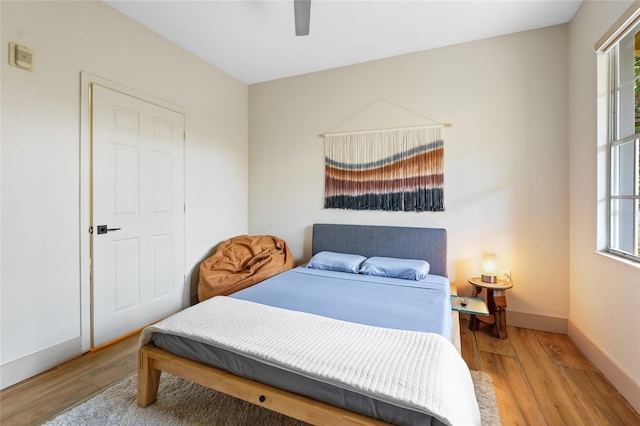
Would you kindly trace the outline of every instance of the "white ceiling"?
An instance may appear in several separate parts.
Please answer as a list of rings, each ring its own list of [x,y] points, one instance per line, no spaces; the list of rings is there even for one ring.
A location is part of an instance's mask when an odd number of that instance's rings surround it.
[[[437,1],[365,0],[311,0],[310,36],[295,37],[293,0],[260,0],[256,1],[236,0],[181,1],[151,0],[105,0],[108,4],[180,46],[242,81],[250,84],[353,64],[413,52],[511,33],[565,23],[573,16],[582,1],[568,0]]]

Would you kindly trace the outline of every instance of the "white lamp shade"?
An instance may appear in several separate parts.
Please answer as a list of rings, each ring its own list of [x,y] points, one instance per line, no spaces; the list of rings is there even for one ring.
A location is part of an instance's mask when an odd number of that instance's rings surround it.
[[[498,269],[497,256],[495,253],[483,253],[482,256],[481,269],[482,277],[482,281],[486,282],[493,283],[497,282],[496,278]]]

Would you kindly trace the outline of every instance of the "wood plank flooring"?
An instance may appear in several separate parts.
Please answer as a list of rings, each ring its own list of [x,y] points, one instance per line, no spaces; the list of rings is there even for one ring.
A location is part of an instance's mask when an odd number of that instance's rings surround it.
[[[492,375],[502,422],[507,425],[640,425],[640,416],[583,355],[567,335],[558,334],[508,326],[508,339],[501,340],[494,337],[492,328],[484,327],[475,333],[468,329],[468,319],[461,318],[462,355],[470,369],[484,371]]]
[[[640,416],[635,411],[579,351],[568,336],[520,328],[508,327],[508,338],[503,340],[493,337],[489,328],[483,327],[477,332],[469,331],[466,317],[460,319],[462,354],[470,369],[488,372],[492,376],[503,425],[640,425]],[[95,353],[86,354],[0,392],[0,422],[1,426],[24,425],[39,425],[98,393],[137,370],[136,353],[138,335],[134,336]]]
[[[137,370],[137,343],[139,335],[137,334],[120,342],[96,352],[85,354],[27,380],[0,391],[0,426],[18,425],[38,425],[99,393]]]

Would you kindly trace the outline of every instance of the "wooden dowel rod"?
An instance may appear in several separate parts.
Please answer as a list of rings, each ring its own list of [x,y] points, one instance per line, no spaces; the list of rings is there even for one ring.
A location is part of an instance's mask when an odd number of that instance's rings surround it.
[[[319,137],[323,137],[333,135],[355,134],[360,133],[367,133],[382,132],[400,130],[405,130],[425,128],[436,127],[446,127],[444,128],[452,127],[452,123],[438,123],[440,124],[429,125],[415,126],[407,127],[387,128],[367,130],[349,131],[331,133],[333,132],[325,132],[318,135]]]

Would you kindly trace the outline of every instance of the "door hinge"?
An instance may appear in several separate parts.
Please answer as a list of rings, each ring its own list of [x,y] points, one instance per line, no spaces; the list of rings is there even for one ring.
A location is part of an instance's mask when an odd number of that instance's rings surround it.
[[[89,233],[92,234],[93,234],[93,226],[90,226],[89,229]]]

